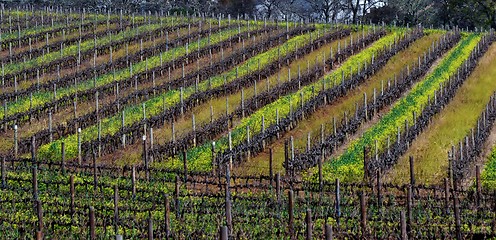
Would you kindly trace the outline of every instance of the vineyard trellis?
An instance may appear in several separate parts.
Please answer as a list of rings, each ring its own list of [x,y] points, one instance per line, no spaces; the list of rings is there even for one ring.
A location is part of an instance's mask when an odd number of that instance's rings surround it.
[[[414,173],[414,159],[410,157],[409,180],[406,184],[394,184],[387,175],[422,132],[428,131],[433,117],[442,112],[477,70],[480,59],[496,60],[491,54],[495,32],[469,32],[455,28],[448,30],[370,25],[295,22],[200,14],[131,13],[117,12],[93,13],[55,8],[36,10],[31,6],[8,9],[0,7],[0,53],[2,65],[0,152],[0,232],[5,239],[107,238],[190,239],[461,239],[496,238],[496,194],[491,182],[495,154],[491,155],[486,166],[481,155],[493,137],[496,98],[493,94],[471,130],[448,154],[449,169],[437,183],[424,185]],[[320,115],[332,122],[332,130],[313,138],[308,134],[305,150],[295,147],[295,137],[306,124],[322,123]],[[326,113],[328,107],[344,115],[339,122]],[[410,57],[415,56],[407,65],[394,56]],[[262,168],[264,173],[253,173],[252,168]],[[354,112],[342,111],[355,106]],[[377,75],[391,80],[381,81]]]

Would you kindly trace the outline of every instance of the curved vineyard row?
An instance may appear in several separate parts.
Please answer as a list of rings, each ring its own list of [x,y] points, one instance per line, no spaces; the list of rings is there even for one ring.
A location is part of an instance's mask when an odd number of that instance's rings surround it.
[[[363,137],[351,143],[345,153],[329,163],[324,165],[323,169],[324,175],[329,176],[337,177],[351,181],[361,179],[365,171],[363,168],[363,156],[365,147],[371,147],[376,140],[379,149],[384,149],[387,145],[387,139],[397,140],[396,135],[397,130],[405,124],[413,125],[413,112],[422,113],[423,107],[427,102],[430,102],[430,95],[438,92],[440,87],[443,82],[448,80],[451,74],[456,74],[459,66],[462,66],[466,57],[470,56],[472,49],[477,46],[480,37],[476,35],[470,35],[461,41],[447,56],[433,72],[422,81],[414,86],[407,96],[398,101],[386,116],[383,116],[379,123],[366,131]],[[394,161],[382,160],[386,164]],[[373,173],[376,171],[372,171],[368,173]],[[391,156],[398,156],[393,154]]]
[[[56,84],[53,85],[56,91],[51,92],[47,91],[34,94],[28,98],[19,99],[17,103],[12,103],[11,106],[7,106],[7,114],[11,115],[2,119],[2,123],[7,123],[16,120],[29,120],[29,116],[34,117],[38,114],[46,112],[51,108],[62,106],[69,106],[73,104],[74,99],[91,98],[101,88],[110,90],[114,88],[115,83],[124,81],[131,82],[139,76],[148,75],[150,69],[162,69],[163,65],[172,66],[176,65],[176,62],[186,61],[197,56],[200,51],[206,53],[208,49],[217,48],[226,44],[237,34],[248,34],[246,33],[238,33],[238,29],[230,29],[212,35],[206,38],[202,38],[198,47],[196,44],[190,47],[184,46],[180,46],[169,51],[152,56],[145,61],[141,61],[135,64],[117,71],[104,74],[92,79],[88,78],[83,75],[82,81],[76,81],[74,85],[69,85],[65,88],[56,90]],[[163,59],[167,59],[172,57],[174,60],[164,63]],[[249,29],[243,28],[243,32]],[[105,69],[112,69],[108,67]]]
[[[2,66],[0,153],[0,234],[7,239],[41,238],[206,239],[332,239],[415,239],[490,238],[496,236],[494,181],[494,154],[487,159],[482,156],[494,141],[495,99],[484,94],[492,93],[491,71],[484,72],[494,58],[494,32],[476,32],[385,26],[255,20],[200,14],[173,16],[150,12],[144,15],[120,12],[100,14],[50,8],[40,11],[27,7],[7,11],[0,6],[0,55]],[[450,171],[418,174],[411,159],[409,182],[401,185],[387,180],[391,175],[402,174],[400,158],[408,158],[418,142],[425,141],[424,134],[454,118],[448,111],[472,108],[470,112],[480,111],[487,104],[479,119],[456,130],[475,129],[463,138],[452,133],[442,140],[459,142],[449,156]],[[465,89],[485,102],[464,101]],[[445,180],[427,185],[423,180],[434,177]],[[446,156],[443,152],[437,165],[442,170]],[[478,116],[460,116],[460,121],[467,121]],[[478,164],[486,164],[482,173]],[[428,161],[419,156],[418,163]]]
[[[246,138],[246,129],[249,129],[250,134],[254,136],[250,141],[251,149],[249,151],[254,153],[264,145],[263,141],[268,141],[272,138],[276,137],[278,131],[282,131],[291,125],[294,119],[300,119],[302,115],[300,105],[309,104],[314,99],[324,99],[319,96],[320,92],[333,91],[327,89],[336,89],[342,84],[338,82],[337,78],[342,78],[344,83],[344,76],[353,75],[352,65],[357,62],[361,62],[371,60],[376,56],[381,56],[380,52],[394,40],[397,35],[391,34],[378,38],[386,33],[381,33],[372,35],[365,38],[356,45],[361,46],[369,46],[357,55],[352,56],[347,60],[342,63],[340,67],[332,71],[331,75],[325,76],[322,81],[317,81],[309,85],[294,93],[282,97],[246,118],[242,120],[242,124],[238,126],[230,133],[231,137],[224,137],[219,141],[216,142],[217,148],[221,153],[227,149],[225,153],[217,156],[222,164],[235,160],[239,159],[247,150],[242,149]],[[208,144],[192,150],[192,152],[207,159],[211,158]],[[336,94],[329,94],[329,103]],[[304,104],[301,100],[301,97],[306,98]],[[293,111],[292,102],[296,102],[295,106]],[[359,75],[364,72],[357,69]],[[313,109],[313,107],[305,107],[304,109]],[[193,154],[192,159],[199,158]],[[229,144],[228,138],[232,138]],[[378,42],[373,41],[379,39]],[[261,136],[257,136],[260,132]]]
[[[341,114],[346,117],[337,127],[335,118],[333,121],[332,135],[326,136],[322,134],[323,139],[305,152],[298,153],[295,150],[294,159],[289,160],[293,163],[291,170],[301,171],[318,165],[329,155],[336,151],[339,146],[344,143],[347,137],[356,133],[364,122],[372,120],[373,117],[399,98],[415,83],[422,79],[429,70],[430,66],[446,52],[452,48],[457,43],[460,38],[459,34],[448,33],[439,39],[440,45],[423,53],[423,59],[419,57],[418,65],[410,67],[404,68],[399,77],[395,77],[394,81],[389,80],[386,87],[381,83],[380,93],[367,99],[363,99],[366,103],[356,103],[355,106],[360,106],[355,111],[355,115],[346,116],[346,113]]]
[[[274,48],[266,52],[262,53],[254,57],[250,65],[249,62],[230,70],[223,74],[198,83],[185,89],[171,90],[144,102],[145,108],[145,113],[148,112],[148,118],[142,119],[142,105],[131,106],[126,110],[122,110],[126,113],[126,124],[138,125],[130,129],[142,129],[144,125],[149,126],[154,126],[151,124],[157,124],[157,119],[161,119],[166,120],[178,115],[181,111],[179,102],[183,103],[182,110],[183,112],[189,104],[200,101],[200,97],[195,97],[195,94],[200,93],[204,94],[207,91],[217,91],[224,88],[223,86],[228,83],[234,86],[239,79],[247,79],[247,82],[251,78],[258,78],[259,72],[268,71],[273,71],[274,66],[280,64],[279,59],[275,57],[269,59],[265,59],[266,56],[271,56],[272,52],[279,52],[282,54],[286,54],[278,49],[282,48]],[[307,38],[302,38],[296,37],[283,44],[283,49],[292,47],[293,48],[285,51],[295,51],[297,48],[295,43],[302,44],[310,38],[310,34],[306,34]],[[129,129],[122,129],[121,116],[117,116],[107,120],[108,124],[116,126],[119,131],[129,131]],[[122,135],[127,133],[119,132],[115,133],[115,128],[106,128],[103,129],[111,130],[110,134],[117,136],[117,141],[120,141]],[[91,135],[90,133],[85,139],[91,140],[96,138],[95,131],[96,130],[93,126]],[[104,137],[102,141],[111,145],[110,146],[117,146],[120,144],[113,144]],[[51,144],[51,148],[57,149],[60,143],[56,142]],[[257,58],[260,59],[260,70],[258,70],[258,62]],[[66,141],[70,144],[78,143],[73,141]],[[75,139],[76,135],[71,135],[70,138]],[[170,108],[165,112],[163,112],[164,108]],[[136,138],[134,134],[129,136]],[[89,146],[83,148],[89,150]],[[77,155],[71,155],[74,159]],[[103,136],[107,133],[102,132]],[[52,151],[48,149],[47,153]]]
[[[51,131],[47,128],[34,134],[38,140],[36,144],[44,144],[48,143],[50,134],[54,134],[55,138],[65,137],[69,134],[76,132],[76,128],[84,129],[97,123],[98,120],[113,116],[126,107],[145,100],[152,96],[165,92],[169,90],[192,85],[221,73],[224,69],[228,69],[234,67],[238,63],[259,53],[278,44],[282,39],[299,34],[303,31],[308,31],[308,29],[297,28],[290,31],[279,34],[266,40],[260,44],[248,46],[233,53],[219,62],[190,73],[184,76],[163,83],[158,85],[155,84],[151,87],[132,92],[131,94],[120,97],[106,105],[99,107],[97,114],[96,109],[91,112],[73,119],[67,120],[65,125],[59,125]],[[153,69],[148,71],[144,79],[139,79],[138,83],[142,83],[145,81],[155,83],[155,75],[162,78],[164,66],[159,69]],[[20,145],[30,146],[30,139],[20,140]],[[98,87],[99,98],[105,97],[105,91],[100,91]],[[119,86],[119,91],[124,90],[125,83],[121,82]],[[108,84],[109,88],[115,92],[115,88],[113,88],[113,84]],[[134,81],[136,86],[137,79],[129,79]]]

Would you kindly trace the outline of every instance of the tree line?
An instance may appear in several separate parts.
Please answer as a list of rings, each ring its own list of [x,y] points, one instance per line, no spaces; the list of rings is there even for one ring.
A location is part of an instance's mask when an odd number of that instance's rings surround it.
[[[492,0],[0,0],[0,3],[16,6],[20,4],[34,4],[40,6],[48,5],[70,7],[78,9],[85,8],[96,11],[102,11],[122,9],[131,12],[149,12],[190,13],[197,12],[218,14],[218,13],[262,18],[288,20],[298,20],[321,22],[382,23],[401,26],[421,24],[434,27],[455,26],[465,29],[496,28],[496,1]]]

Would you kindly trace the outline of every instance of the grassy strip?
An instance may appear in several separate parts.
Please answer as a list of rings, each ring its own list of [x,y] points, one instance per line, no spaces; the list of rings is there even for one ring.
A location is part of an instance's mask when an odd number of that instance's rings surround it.
[[[413,156],[415,161],[414,168],[417,182],[421,184],[440,184],[446,172],[448,165],[448,161],[440,161],[446,154],[452,145],[463,139],[473,126],[475,126],[480,113],[484,108],[496,87],[493,83],[496,72],[495,64],[496,56],[496,45],[493,45],[481,60],[475,70],[457,92],[455,96],[439,115],[435,116],[430,125],[411,145],[409,149],[403,156],[389,173],[388,179],[394,183],[403,184],[408,182],[409,170],[408,156]]]
[[[375,140],[377,140],[379,149],[382,149],[386,144],[389,135],[394,142],[396,130],[407,121],[413,124],[413,119],[412,112],[420,113],[423,107],[427,103],[429,96],[433,95],[439,88],[441,84],[448,80],[451,75],[457,71],[457,70],[469,56],[471,52],[480,40],[481,35],[472,34],[463,39],[455,48],[451,50],[435,70],[427,76],[423,81],[415,85],[407,96],[398,101],[390,111],[375,125],[364,133],[362,137],[352,142],[346,151],[340,156],[326,163],[323,169],[324,175],[324,179],[331,181],[337,178],[345,182],[349,182],[359,180],[363,177],[363,151],[364,147],[373,145]]]
[[[219,87],[236,79],[247,75],[257,70],[259,61],[261,68],[277,60],[279,49],[281,56],[294,52],[297,48],[310,40],[310,33],[292,38],[283,44],[278,48],[273,48],[267,51],[249,59],[242,64],[222,74],[203,81],[198,84],[198,89],[194,85],[181,90],[172,90],[164,93],[144,102],[143,104],[136,105],[125,108],[126,126],[143,119],[143,105],[145,106],[146,112],[146,116],[154,116],[160,114],[164,109],[180,103],[182,94],[185,100],[194,93]],[[65,140],[66,146],[66,153],[68,158],[75,158],[77,155],[77,135],[72,135],[65,138],[61,139],[40,147],[39,152],[41,157],[47,159],[60,159],[60,142]],[[120,130],[122,113],[113,117],[102,120],[102,135],[113,134]],[[82,130],[82,137],[83,141],[87,141],[96,139],[98,134],[98,126],[93,126]],[[160,57],[154,61],[160,65]],[[141,64],[142,70],[145,64]],[[235,33],[238,33],[236,28]]]
[[[238,34],[238,29],[230,29],[211,35],[209,44],[209,37],[200,39],[199,44],[188,45],[188,52],[185,46],[177,47],[166,52],[163,52],[158,55],[151,57],[146,60],[135,64],[130,67],[122,69],[113,73],[104,74],[94,79],[78,83],[78,85],[57,90],[57,99],[73,94],[79,91],[84,91],[92,88],[101,86],[113,82],[117,82],[128,78],[135,74],[147,71],[147,69],[157,67],[161,65],[161,59],[174,59],[178,57],[186,55],[188,53],[225,40],[232,36]],[[54,99],[54,93],[50,91],[46,91],[33,94],[32,106],[31,105],[30,98],[26,97],[20,99],[16,102],[12,103],[8,105],[7,115],[15,114],[15,113],[27,111],[32,107],[40,106]],[[247,27],[241,28],[241,32],[248,31]],[[0,113],[0,117],[3,117],[3,113]]]
[[[278,100],[264,107],[248,117],[241,120],[240,124],[231,131],[232,144],[235,146],[246,140],[247,133],[245,129],[249,126],[251,135],[261,132],[262,124],[262,115],[264,118],[264,123],[266,127],[276,123],[276,110],[278,111],[280,119],[289,116],[291,108],[296,109],[301,103],[301,94],[303,97],[303,101],[307,101],[313,97],[312,89],[315,89],[315,94],[321,91],[323,82],[325,82],[326,88],[330,88],[334,84],[339,84],[341,80],[342,74],[349,76],[352,72],[356,72],[355,67],[358,62],[364,63],[370,61],[370,59],[385,47],[390,45],[402,33],[398,31],[390,34],[380,39],[362,52],[351,57],[342,64],[340,68],[316,82],[310,85],[304,87],[300,90],[294,93],[282,97]],[[211,166],[212,161],[211,150],[212,141],[198,147],[188,150],[189,166],[193,170],[208,170]],[[228,137],[223,137],[216,142],[216,150],[223,152],[229,148],[229,144]],[[180,167],[180,161],[175,160],[172,167]]]

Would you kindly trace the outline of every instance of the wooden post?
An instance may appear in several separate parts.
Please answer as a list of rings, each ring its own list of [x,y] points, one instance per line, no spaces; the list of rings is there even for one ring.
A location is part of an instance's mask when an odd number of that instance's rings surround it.
[[[146,117],[146,106],[144,102],[143,101],[142,105],[143,121],[144,119],[143,130],[144,128],[143,133],[145,135],[147,131],[147,122],[144,120],[148,119]]]
[[[325,231],[324,236],[325,234],[325,240],[333,240],[333,233],[331,225],[327,224],[325,224]]]
[[[294,225],[293,227],[294,221],[294,215],[293,211],[294,207],[294,201],[293,190],[290,190],[288,193],[288,213],[289,217],[288,222],[288,230],[290,239],[295,239],[294,232]]]
[[[413,196],[412,191],[412,186],[410,185],[408,185],[407,194],[407,232],[411,232],[412,230],[412,221],[413,217],[412,206],[412,200]]]
[[[341,200],[340,195],[340,182],[338,178],[336,178],[335,185],[335,216],[337,225],[339,228],[340,223],[340,219],[341,213],[340,204]]]
[[[97,120],[99,120],[99,93],[100,92],[96,91],[95,96],[95,111]]]
[[[228,133],[228,141],[229,151],[232,151],[233,147],[232,140],[232,135],[230,130]]]
[[[81,128],[78,128],[77,131],[78,147],[78,165],[81,165],[82,161],[81,146]]]
[[[114,230],[116,235],[120,234],[119,233],[118,229],[119,225],[119,210],[118,206],[119,202],[119,195],[118,184],[114,185],[114,220]]]
[[[307,209],[306,214],[306,240],[311,240],[312,238],[312,218],[311,209]]]
[[[231,197],[230,190],[230,167],[228,166],[226,166],[226,190],[225,197],[226,197],[225,201],[225,205],[226,223],[229,231],[232,235],[233,230],[232,221],[232,209],[230,195]]]
[[[360,195],[360,202],[361,220],[361,227],[362,239],[367,239],[367,215],[366,204],[365,193],[362,189],[362,191]]]
[[[90,206],[89,211],[89,216],[90,234],[90,239],[92,240],[96,240],[95,223],[95,218],[94,207],[92,206]]]
[[[294,172],[294,163],[295,153],[294,142],[294,138],[292,135],[290,138],[290,156],[289,160],[291,164],[290,165],[290,180],[292,181],[293,176]]]
[[[77,104],[76,97],[73,101],[73,104],[74,116],[73,116],[76,120],[77,116]]]
[[[408,240],[407,228],[405,212],[403,211],[401,211],[400,214],[401,230],[401,239],[404,240]]]
[[[35,236],[37,240],[42,240],[43,239],[43,235],[42,231],[36,231],[36,236]]]
[[[153,221],[151,213],[150,215],[147,222],[148,222],[148,240],[152,240],[154,239],[153,234]]]
[[[165,207],[164,205],[165,213],[165,232],[166,238],[167,240],[171,237],[170,234],[170,210],[169,197],[166,193],[165,198],[165,202],[164,200]]]
[[[44,226],[43,225],[43,212],[42,205],[41,201],[37,199],[36,202],[36,206],[38,221],[38,231],[42,233],[43,231]]]
[[[176,218],[180,218],[180,204],[179,200],[180,188],[179,177],[180,176],[176,175],[175,182],[175,194],[174,199],[175,197],[175,202]]]
[[[227,226],[222,226],[220,229],[220,239],[223,240],[228,240],[228,230]]]
[[[33,199],[36,200],[38,199],[38,189],[37,172],[37,165],[34,165],[32,169],[32,179],[33,195]]]

